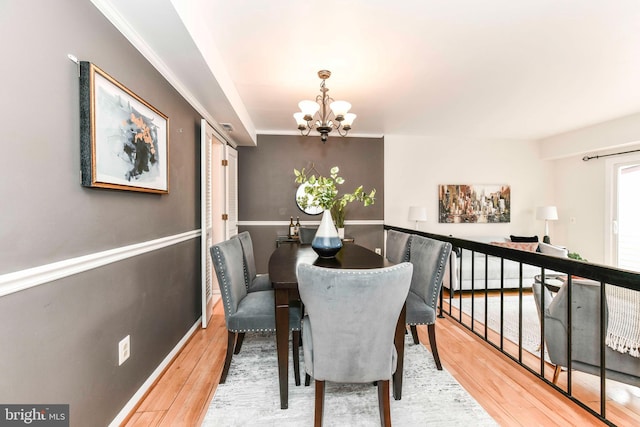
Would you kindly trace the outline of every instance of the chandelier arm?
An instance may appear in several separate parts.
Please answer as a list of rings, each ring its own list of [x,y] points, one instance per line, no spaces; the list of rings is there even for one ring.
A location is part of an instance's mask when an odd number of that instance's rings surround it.
[[[347,135],[349,131],[347,130],[343,130],[343,129],[340,122],[338,122],[338,124],[335,129],[337,130],[339,135],[343,137]]]
[[[314,127],[310,126],[309,125],[307,122],[307,126],[306,133],[304,130],[300,129],[300,132],[302,136],[309,136],[310,133],[313,128]]]

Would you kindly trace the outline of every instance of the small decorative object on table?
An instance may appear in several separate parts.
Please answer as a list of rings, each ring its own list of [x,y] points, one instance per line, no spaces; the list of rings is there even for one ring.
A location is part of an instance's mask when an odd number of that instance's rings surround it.
[[[320,257],[329,258],[334,257],[341,248],[342,243],[332,217],[332,207],[335,211],[337,205],[343,211],[346,204],[357,200],[363,202],[364,206],[368,206],[374,203],[376,190],[374,189],[367,193],[363,190],[362,184],[351,193],[346,193],[339,197],[337,186],[345,183],[344,178],[338,176],[339,168],[335,166],[331,168],[329,177],[312,175],[308,177],[304,167],[300,170],[294,169],[296,183],[301,184],[309,183],[305,187],[305,197],[298,197],[298,202],[303,209],[310,206],[316,206],[323,210],[323,218],[311,246]]]

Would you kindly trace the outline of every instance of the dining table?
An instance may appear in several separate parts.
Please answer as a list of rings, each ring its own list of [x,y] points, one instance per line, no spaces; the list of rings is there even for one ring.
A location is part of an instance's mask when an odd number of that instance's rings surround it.
[[[289,243],[278,246],[269,258],[268,271],[275,295],[276,339],[281,409],[288,409],[288,401],[289,307],[291,303],[299,304],[300,299],[298,291],[297,266],[304,263],[322,267],[344,269],[368,269],[388,267],[395,264],[380,255],[362,246],[352,243],[345,243],[335,257],[329,258],[322,258],[317,255],[309,244]],[[394,342],[398,356],[396,370],[393,376],[393,395],[396,400],[401,400],[404,350],[404,337],[406,329],[406,306],[403,306],[396,328]],[[296,386],[300,385],[297,380]]]

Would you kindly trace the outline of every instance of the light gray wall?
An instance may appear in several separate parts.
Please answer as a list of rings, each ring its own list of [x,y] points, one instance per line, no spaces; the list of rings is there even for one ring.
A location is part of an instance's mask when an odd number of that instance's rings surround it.
[[[8,273],[193,230],[199,228],[199,116],[160,75],[98,11],[89,0],[28,1],[4,0],[0,4],[0,55],[3,59],[0,75],[3,86],[0,107],[2,122],[0,168],[0,274]],[[110,422],[199,317],[199,238],[185,242],[0,298],[0,403],[70,403],[71,425],[104,425]],[[93,62],[170,118],[170,195],[161,195],[85,188],[80,186],[80,163],[78,78],[76,65],[66,57],[70,53],[82,60]],[[131,359],[117,367],[117,342],[127,334],[131,335]]]
[[[552,161],[554,177],[553,197],[558,210],[559,219],[552,222],[557,240],[567,247],[570,252],[576,252],[591,262],[616,265],[611,221],[614,215],[613,201],[608,198],[614,193],[612,171],[609,170],[611,163],[621,163],[633,158],[639,153],[630,153],[586,161],[581,160],[585,156],[603,156],[640,149],[640,114],[633,114],[544,139],[540,141],[541,154]]]
[[[639,152],[586,161],[582,160],[583,154],[553,161],[557,185],[554,188],[554,194],[557,201],[559,219],[554,223],[557,241],[564,243],[571,252],[575,252],[591,262],[616,266],[612,244],[611,224],[607,221],[607,217],[614,218],[614,205],[608,198],[615,193],[613,185],[613,171],[609,169],[611,163],[622,163],[638,159]],[[603,155],[640,149],[640,145],[633,145],[622,148],[598,151],[589,155]],[[639,187],[636,194],[640,193]]]
[[[318,137],[259,135],[257,147],[239,147],[238,187],[239,191],[239,221],[284,221],[288,224],[290,217],[300,217],[300,221],[319,221],[321,217],[308,215],[301,211],[295,203],[295,192],[298,186],[295,182],[294,168],[300,169],[313,163],[320,174],[328,175],[331,166],[338,166],[346,182],[340,188],[349,193],[362,184],[365,190],[377,189],[375,204],[365,208],[359,201],[347,205],[346,221],[369,220],[384,220],[384,138],[351,138],[331,137],[324,145]],[[287,225],[277,226],[239,226],[240,231],[248,230],[252,236],[256,258],[256,265],[259,272],[266,272],[268,259],[275,246],[276,236],[287,234]],[[345,229],[346,234],[355,238],[357,243],[373,250],[377,247],[383,247],[383,225],[347,225]]]
[[[387,134],[385,138],[385,183],[387,190],[385,220],[387,224],[414,229],[416,224],[408,220],[409,206],[423,206],[427,208],[427,222],[417,224],[420,231],[459,237],[473,237],[482,236],[505,237],[512,235],[537,235],[541,237],[544,233],[544,221],[535,220],[535,207],[553,204],[553,170],[551,162],[539,159],[538,144],[534,141],[508,140],[490,140],[456,137],[435,137]],[[467,223],[451,224],[438,222],[438,186],[445,184],[505,184],[511,186],[511,217],[509,223]]]

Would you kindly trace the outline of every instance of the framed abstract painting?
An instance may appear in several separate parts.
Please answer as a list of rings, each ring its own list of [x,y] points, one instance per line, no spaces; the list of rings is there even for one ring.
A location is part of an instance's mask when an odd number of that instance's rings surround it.
[[[439,185],[439,223],[510,223],[510,185]]]
[[[91,62],[80,61],[80,127],[82,186],[165,194],[169,192],[169,118]]]

